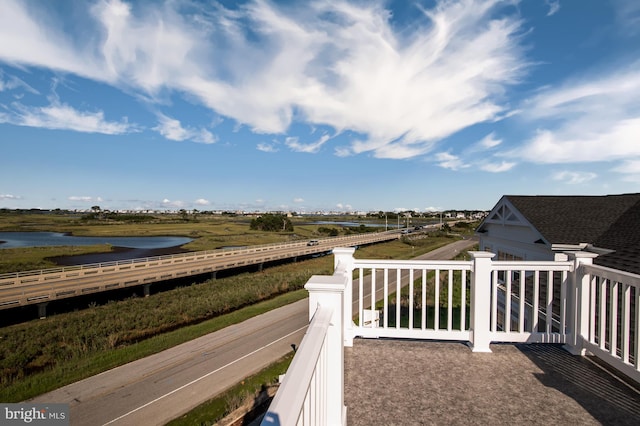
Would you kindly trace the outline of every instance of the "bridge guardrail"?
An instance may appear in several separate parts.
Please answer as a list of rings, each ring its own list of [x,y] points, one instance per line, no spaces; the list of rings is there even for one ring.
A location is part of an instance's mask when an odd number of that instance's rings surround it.
[[[0,275],[0,309],[75,296],[88,293],[145,284],[190,275],[213,272],[230,268],[323,252],[337,244],[346,245],[345,241],[360,244],[372,243],[395,238],[392,232],[381,233],[322,239],[321,245],[307,246],[307,240],[291,243],[263,245],[257,250],[250,248],[229,251],[224,249],[115,261],[6,274]],[[297,247],[298,249],[279,253],[277,249],[283,249]],[[252,254],[254,258],[246,259],[238,259]]]

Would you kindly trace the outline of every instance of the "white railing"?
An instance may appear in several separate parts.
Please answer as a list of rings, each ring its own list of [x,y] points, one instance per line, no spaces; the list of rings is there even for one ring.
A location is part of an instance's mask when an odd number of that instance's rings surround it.
[[[309,293],[310,325],[299,347],[279,389],[262,421],[261,425],[331,425],[342,426],[346,425],[346,408],[344,404],[344,326],[343,328],[345,290],[347,286],[346,272],[348,265],[336,264],[334,276],[312,276],[305,286]],[[355,249],[335,249],[334,253],[346,251],[352,254]]]
[[[327,408],[327,397],[326,393],[328,376],[326,372],[328,363],[327,338],[333,308],[318,307],[306,333],[278,391],[273,400],[268,411],[263,420],[262,424],[269,425],[296,425],[300,424],[309,425],[319,425],[326,424]]]
[[[618,370],[640,382],[640,276],[599,266],[586,264],[582,266],[578,272],[583,284],[582,291],[579,296],[587,307],[588,316],[581,334],[583,348],[597,356]]]
[[[354,337],[381,337],[467,341],[474,352],[491,352],[491,342],[563,343],[572,354],[592,353],[634,380],[640,383],[640,276],[591,264],[596,254],[584,252],[568,253],[569,261],[492,261],[493,252],[470,252],[471,261],[422,261],[362,260],[353,258],[354,249],[334,248],[334,276],[313,276],[305,286],[310,292],[310,312],[316,315],[330,305],[336,307],[331,324],[344,324],[342,335],[333,337],[341,342],[340,348],[328,351],[336,356],[329,364],[340,361],[340,369],[321,368],[327,376],[323,380],[302,370],[298,365],[319,364],[314,352],[323,338],[307,333],[276,397],[280,401],[290,402],[293,395],[319,381],[334,388],[334,400],[316,397],[322,404],[323,420],[316,423],[310,415],[301,417],[301,413],[317,413],[320,408],[310,408],[315,402],[305,402],[289,408],[292,414],[270,411],[273,419],[297,419],[290,422],[263,422],[263,424],[344,424],[343,371],[343,347],[352,345]],[[290,405],[279,402],[278,411]]]

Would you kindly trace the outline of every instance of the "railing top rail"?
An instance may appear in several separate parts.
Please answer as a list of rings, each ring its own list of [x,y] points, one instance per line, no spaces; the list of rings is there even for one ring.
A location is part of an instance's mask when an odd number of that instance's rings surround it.
[[[427,268],[432,269],[436,268],[447,269],[470,270],[474,262],[470,261],[440,260],[412,260],[366,259],[354,259],[353,268],[364,267],[384,267],[388,266],[392,268],[402,268],[406,269]]]
[[[608,279],[619,282],[623,282],[626,284],[632,285],[636,287],[640,287],[640,275],[628,272],[610,268],[601,265],[585,264],[581,265],[581,266],[586,274],[590,274],[599,276],[603,278]]]
[[[521,270],[530,271],[537,271],[535,270],[543,271],[547,270],[560,271],[573,271],[574,265],[574,261],[492,261],[492,269],[497,270],[502,270],[517,271]]]
[[[314,315],[295,355],[286,373],[283,381],[270,406],[268,411],[263,420],[263,424],[286,425],[296,425],[303,407],[305,398],[326,338],[334,308],[319,306]]]

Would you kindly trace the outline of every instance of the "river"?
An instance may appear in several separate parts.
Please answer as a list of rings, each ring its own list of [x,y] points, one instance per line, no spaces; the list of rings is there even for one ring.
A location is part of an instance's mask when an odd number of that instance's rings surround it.
[[[112,246],[109,252],[50,258],[56,263],[64,266],[114,261],[127,259],[140,258],[179,253],[188,251],[180,247],[193,240],[187,237],[167,236],[127,237],[93,237],[75,236],[63,233],[47,232],[0,232],[0,249],[51,246],[75,246],[98,245],[104,244]]]

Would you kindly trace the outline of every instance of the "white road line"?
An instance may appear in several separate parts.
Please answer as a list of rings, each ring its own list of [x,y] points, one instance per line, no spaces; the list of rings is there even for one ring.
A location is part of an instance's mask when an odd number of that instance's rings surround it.
[[[183,389],[208,377],[213,374],[242,360],[292,335],[308,327],[307,325],[306,325],[290,333],[239,358],[200,377],[153,400],[114,419],[104,424],[103,426],[112,424],[122,419],[127,416],[136,412],[154,403]]]

